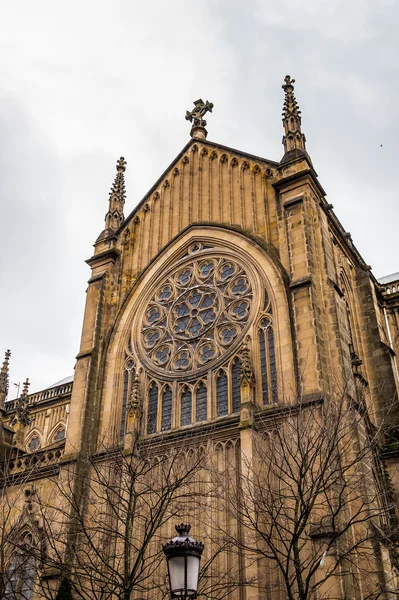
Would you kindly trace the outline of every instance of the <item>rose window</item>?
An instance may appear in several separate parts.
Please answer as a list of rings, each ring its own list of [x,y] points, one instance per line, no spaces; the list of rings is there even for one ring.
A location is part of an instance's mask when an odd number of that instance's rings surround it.
[[[219,358],[241,340],[247,328],[252,302],[253,292],[249,276],[243,266],[232,260],[217,257],[203,258],[197,256],[171,272],[160,284],[147,305],[141,323],[141,345],[147,363],[161,370],[184,373],[198,370]]]

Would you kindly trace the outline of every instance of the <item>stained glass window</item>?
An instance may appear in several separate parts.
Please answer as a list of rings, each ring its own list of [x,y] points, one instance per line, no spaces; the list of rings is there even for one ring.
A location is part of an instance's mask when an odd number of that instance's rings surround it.
[[[240,389],[240,366],[241,366],[240,362],[237,358],[233,364],[231,374],[232,372],[232,410],[234,414],[240,411],[241,398]]]
[[[213,362],[239,343],[248,328],[253,296],[253,287],[248,274],[244,266],[235,261],[215,256],[205,258],[189,256],[185,264],[173,268],[160,283],[147,303],[144,313],[141,318],[141,332],[140,349],[144,351],[146,362],[154,367],[157,373],[161,369],[169,372],[178,371],[200,371],[206,362]],[[203,350],[205,344],[209,344],[207,351]]]
[[[28,448],[30,452],[34,452],[38,450],[40,447],[40,439],[37,435],[33,437],[32,438],[28,444]]]
[[[268,404],[271,400],[274,404],[278,402],[278,395],[277,372],[274,333],[270,320],[266,317],[262,323],[259,332],[262,385],[262,392],[263,404]]]
[[[197,389],[196,394],[196,422],[207,421],[207,389],[203,382],[201,382]]]
[[[219,416],[228,415],[228,380],[226,375],[223,370],[218,374],[216,383],[217,393],[217,415]]]
[[[186,388],[181,397],[181,425],[183,426],[191,424],[192,418],[192,394],[190,389]]]
[[[162,404],[162,412],[161,431],[165,431],[171,429],[172,405],[172,391],[168,386],[163,393]]]
[[[36,561],[32,551],[33,542],[32,535],[27,531],[23,536],[13,554],[11,561],[5,574],[3,574],[4,589],[3,600],[30,600],[33,595],[34,582],[36,573]]]
[[[267,366],[266,345],[265,335],[265,331],[262,327],[259,331],[260,351],[261,372],[262,386],[262,396],[263,404],[265,405],[269,404],[268,374]]]
[[[158,405],[158,389],[157,385],[153,384],[149,391],[148,398],[148,406],[147,429],[147,433],[151,434],[156,432],[157,423]]]
[[[276,365],[276,361],[274,339],[274,333],[272,327],[269,327],[268,332],[267,330],[268,336],[269,355],[270,367],[271,389],[273,402],[278,402],[277,372]]]
[[[60,441],[64,439],[65,439],[65,430],[66,429],[62,428],[58,430],[54,438],[54,441]]]
[[[124,370],[124,382],[122,402],[122,414],[121,418],[120,437],[120,441],[123,441],[125,436],[126,420],[127,408],[128,394],[129,382],[129,378],[130,374],[128,370]]]

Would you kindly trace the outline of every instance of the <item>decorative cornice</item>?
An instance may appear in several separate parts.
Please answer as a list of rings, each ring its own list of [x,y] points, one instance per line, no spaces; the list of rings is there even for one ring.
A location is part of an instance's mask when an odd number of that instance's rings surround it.
[[[104,265],[108,263],[108,262],[115,263],[121,253],[121,251],[115,248],[110,248],[110,249],[93,256],[85,261],[88,265],[92,268]]]

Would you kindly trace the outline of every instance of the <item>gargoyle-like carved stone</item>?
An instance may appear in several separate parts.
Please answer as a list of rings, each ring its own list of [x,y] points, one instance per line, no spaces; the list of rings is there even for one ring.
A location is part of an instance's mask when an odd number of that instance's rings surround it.
[[[128,243],[130,239],[130,228],[126,229],[123,236],[123,240],[124,244]]]
[[[241,385],[246,386],[253,387],[255,381],[249,347],[250,338],[247,336],[242,347],[241,354],[242,359],[241,363],[240,374],[240,379]]]
[[[137,374],[136,375],[133,382],[131,395],[130,402],[130,406],[134,413],[137,413],[137,411],[141,412],[142,401],[140,391],[139,378]]]

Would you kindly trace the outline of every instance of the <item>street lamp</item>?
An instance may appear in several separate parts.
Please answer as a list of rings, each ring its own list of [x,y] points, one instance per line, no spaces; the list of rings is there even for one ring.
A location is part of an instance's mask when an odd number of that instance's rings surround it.
[[[179,598],[180,600],[193,599],[197,597],[198,580],[200,561],[204,546],[201,542],[196,541],[188,535],[192,525],[182,523],[176,526],[178,536],[163,546],[163,550],[167,561],[169,578],[171,593],[171,598]]]

